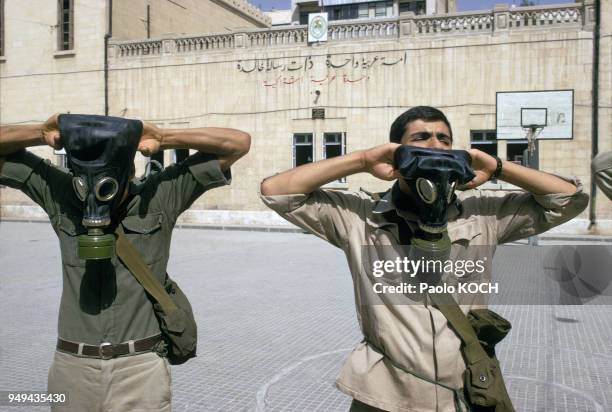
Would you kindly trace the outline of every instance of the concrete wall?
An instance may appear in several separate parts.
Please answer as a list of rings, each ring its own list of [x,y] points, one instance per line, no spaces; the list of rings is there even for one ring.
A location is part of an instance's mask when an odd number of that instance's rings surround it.
[[[236,4],[243,3],[244,10],[232,7],[230,2],[226,2],[222,0],[179,0],[172,2],[165,0],[113,0],[113,38],[118,39],[142,39],[147,37],[147,5],[149,5],[150,15],[150,37],[158,37],[170,34],[195,34],[225,32],[242,29],[261,27],[267,27],[261,19],[263,13],[259,16],[254,14],[250,15],[246,8],[252,7],[244,0],[235,0]]]

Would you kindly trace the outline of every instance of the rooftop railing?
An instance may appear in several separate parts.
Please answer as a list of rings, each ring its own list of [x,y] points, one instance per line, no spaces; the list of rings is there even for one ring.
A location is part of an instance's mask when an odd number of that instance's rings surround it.
[[[450,36],[558,28],[574,28],[592,30],[594,23],[594,6],[591,0],[584,3],[523,7],[498,6],[492,10],[435,15],[416,16],[412,13],[403,13],[398,17],[393,18],[358,20],[333,21],[328,24],[328,42],[364,41],[371,40],[410,38],[432,38]],[[306,25],[292,25],[265,29],[254,29],[238,32],[211,34],[199,36],[169,38],[156,40],[111,42],[110,47],[115,50],[110,54],[118,58],[167,54],[177,54],[215,50],[229,50],[239,48],[271,48],[279,46],[308,45],[308,33]]]

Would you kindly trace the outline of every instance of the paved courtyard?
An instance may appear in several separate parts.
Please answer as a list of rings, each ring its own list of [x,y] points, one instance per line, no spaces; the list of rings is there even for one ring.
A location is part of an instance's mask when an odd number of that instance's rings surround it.
[[[333,387],[333,383],[344,358],[361,339],[355,313],[351,281],[342,253],[309,234],[180,229],[174,235],[169,271],[190,297],[199,325],[199,356],[184,365],[173,367],[173,404],[176,411],[346,411],[351,400]],[[498,351],[517,411],[612,411],[612,305],[594,305],[508,305],[495,308],[513,323],[513,329]],[[54,351],[58,307],[61,290],[61,271],[57,241],[49,224],[1,222],[0,227],[0,390],[45,390],[47,371]],[[499,249],[494,262],[495,274],[509,282],[519,282],[527,293],[544,280],[528,278],[532,256],[525,252],[526,247],[506,246]],[[550,303],[567,302],[562,293],[557,295]],[[29,408],[12,408],[0,406],[0,410],[25,410]]]

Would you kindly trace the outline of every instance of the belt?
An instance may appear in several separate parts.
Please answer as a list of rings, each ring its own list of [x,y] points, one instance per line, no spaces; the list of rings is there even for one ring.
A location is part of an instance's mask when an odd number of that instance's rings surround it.
[[[161,341],[161,334],[138,340],[125,342],[119,344],[103,343],[97,346],[68,341],[58,338],[57,349],[61,351],[80,356],[90,357],[104,359],[110,359],[115,357],[149,351],[154,348],[157,343]]]

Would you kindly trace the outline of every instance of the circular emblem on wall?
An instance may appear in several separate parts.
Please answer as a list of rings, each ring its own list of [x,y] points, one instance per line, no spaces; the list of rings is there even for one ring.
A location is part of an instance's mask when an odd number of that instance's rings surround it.
[[[325,18],[320,15],[316,15],[310,22],[309,27],[309,31],[312,38],[316,40],[320,40],[325,38],[327,33],[327,22]]]

